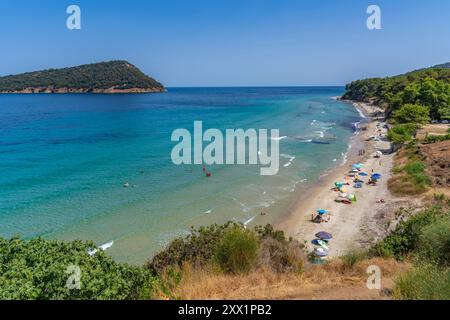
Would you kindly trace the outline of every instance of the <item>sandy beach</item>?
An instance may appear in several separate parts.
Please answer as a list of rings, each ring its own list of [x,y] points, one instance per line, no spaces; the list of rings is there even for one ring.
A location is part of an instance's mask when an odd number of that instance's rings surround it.
[[[289,211],[277,225],[289,235],[301,242],[305,242],[309,250],[313,249],[311,242],[318,231],[325,231],[330,233],[334,236],[329,245],[329,256],[332,257],[344,254],[350,250],[366,247],[386,234],[386,222],[391,220],[394,209],[402,204],[402,199],[393,197],[388,190],[387,183],[390,177],[393,164],[393,155],[390,151],[390,144],[386,139],[387,129],[379,107],[367,104],[348,102],[353,104],[366,118],[361,125],[361,130],[352,138],[346,161],[324,176],[308,189],[299,194]],[[348,193],[356,195],[357,201],[350,205],[335,202],[339,192],[333,191],[334,182],[345,181],[353,163],[363,163],[362,171],[369,174],[373,172],[382,174],[382,178],[375,187],[365,184],[370,177],[362,177],[365,183],[361,189],[354,188],[353,178],[347,178],[351,185],[347,187]],[[319,208],[327,210],[331,213],[329,222],[316,223],[312,222],[312,216]],[[383,151],[381,158],[375,158],[374,155],[377,150]],[[360,150],[365,150],[365,154],[361,154]]]

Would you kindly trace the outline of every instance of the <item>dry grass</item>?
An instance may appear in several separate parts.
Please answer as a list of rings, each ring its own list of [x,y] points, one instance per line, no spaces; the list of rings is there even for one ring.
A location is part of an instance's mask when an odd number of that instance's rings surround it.
[[[389,191],[394,195],[398,196],[409,195],[420,195],[427,192],[428,188],[426,186],[415,183],[415,182],[411,177],[404,173],[397,173],[393,177],[389,179],[388,184]]]
[[[416,136],[419,140],[423,140],[425,139],[427,135],[445,135],[447,134],[450,127],[450,125],[446,124],[430,124],[423,126],[419,131]]]
[[[366,270],[369,265],[378,265],[382,271],[382,288],[392,289],[394,275],[400,270],[404,270],[408,265],[398,263],[394,260],[376,258],[358,262],[351,268],[339,259],[335,259],[324,265],[309,266],[302,274],[288,273],[277,273],[264,269],[260,269],[247,275],[238,276],[221,274],[206,270],[193,270],[187,266],[183,269],[183,279],[173,295],[182,299],[229,299],[250,300],[259,299],[305,300],[314,299],[388,299],[389,297],[376,290],[369,290],[366,286],[367,277]]]
[[[405,147],[400,149],[394,157],[394,167],[392,176],[388,182],[388,189],[393,195],[400,196],[406,196],[419,195],[423,194],[429,190],[427,183],[419,183],[417,180],[417,174],[415,175],[405,172],[405,168],[413,163],[422,163],[423,156],[417,147]],[[422,179],[422,176],[418,177]]]

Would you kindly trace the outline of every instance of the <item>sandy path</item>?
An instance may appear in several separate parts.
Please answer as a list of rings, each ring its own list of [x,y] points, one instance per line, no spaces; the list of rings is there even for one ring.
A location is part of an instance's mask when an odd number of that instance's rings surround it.
[[[301,241],[306,241],[307,246],[310,251],[313,247],[310,242],[318,231],[325,231],[334,235],[329,247],[329,253],[330,257],[340,255],[353,248],[363,247],[374,240],[370,238],[377,234],[379,215],[396,202],[387,189],[387,182],[391,174],[393,159],[393,154],[385,154],[379,160],[373,157],[374,151],[389,149],[390,145],[388,141],[365,141],[371,136],[385,136],[387,132],[382,121],[373,117],[380,109],[367,105],[356,106],[367,115],[370,122],[366,124],[366,130],[362,131],[353,139],[346,164],[339,166],[301,196],[288,215],[277,225],[290,236]],[[350,205],[335,202],[338,193],[332,190],[335,181],[344,181],[346,175],[350,170],[352,163],[360,162],[364,164],[363,171],[369,174],[373,171],[382,174],[383,177],[376,187],[365,185],[360,189],[353,188],[352,177],[347,191],[356,195],[358,201]],[[319,208],[329,210],[332,214],[329,222],[319,224],[311,222],[311,216]],[[357,154],[360,149],[366,149],[365,157]],[[384,199],[386,204],[376,203],[379,199]],[[361,179],[367,181],[368,177]]]

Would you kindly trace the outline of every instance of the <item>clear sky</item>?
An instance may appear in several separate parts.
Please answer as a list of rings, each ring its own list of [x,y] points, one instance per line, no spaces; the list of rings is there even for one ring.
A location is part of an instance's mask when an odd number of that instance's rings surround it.
[[[122,59],[127,60],[168,86],[258,86],[309,85],[341,85],[358,78],[393,75],[414,69],[450,61],[450,0],[444,0],[267,0],[56,0],[0,0],[0,75],[4,75],[53,67],[64,67],[100,61]],[[72,4],[80,5],[82,13],[82,30],[70,31],[66,28],[66,8]],[[371,4],[380,5],[382,12],[382,30],[369,31],[366,26],[366,9]]]

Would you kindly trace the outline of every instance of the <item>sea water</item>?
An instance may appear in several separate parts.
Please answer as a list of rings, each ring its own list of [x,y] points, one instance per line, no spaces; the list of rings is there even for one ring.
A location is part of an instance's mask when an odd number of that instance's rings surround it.
[[[98,245],[114,241],[114,245],[106,251],[119,261],[141,264],[175,237],[186,235],[191,227],[232,220],[248,224],[257,224],[261,213],[275,217],[305,181],[313,181],[343,159],[360,116],[352,106],[332,99],[344,91],[339,87],[292,87],[288,88],[170,88],[167,93],[156,94],[102,95],[87,94],[41,95],[0,95],[0,237],[20,236],[26,239],[41,236],[50,239],[70,240],[75,239],[92,240]],[[201,165],[175,166],[171,160],[171,151],[175,144],[171,139],[172,130],[180,128],[192,129],[195,120],[203,120],[203,128],[232,129],[280,129],[280,146],[280,170],[276,176],[261,176],[258,165],[224,165],[207,167],[212,177],[206,178]]]

